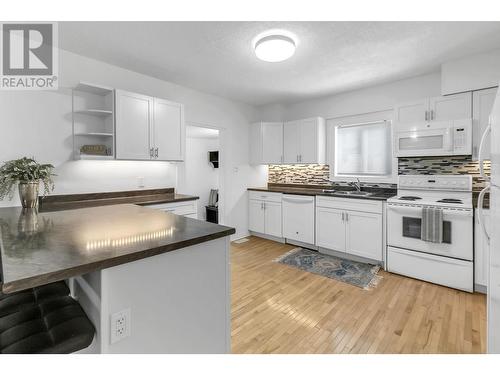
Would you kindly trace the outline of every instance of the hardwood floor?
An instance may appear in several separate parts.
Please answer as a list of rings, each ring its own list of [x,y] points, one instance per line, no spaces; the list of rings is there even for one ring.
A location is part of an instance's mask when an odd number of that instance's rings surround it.
[[[381,271],[383,278],[375,289],[368,291],[340,282],[273,262],[275,258],[295,247],[249,236],[250,241],[240,244],[233,243],[231,252],[232,274],[232,353],[484,353],[486,349],[486,300],[483,294],[471,294]]]

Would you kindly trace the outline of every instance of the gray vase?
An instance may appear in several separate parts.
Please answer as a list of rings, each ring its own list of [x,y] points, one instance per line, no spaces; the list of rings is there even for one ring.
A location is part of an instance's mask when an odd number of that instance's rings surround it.
[[[36,208],[38,205],[39,181],[32,181],[34,182],[23,183],[19,183],[19,194],[23,209],[24,208]]]

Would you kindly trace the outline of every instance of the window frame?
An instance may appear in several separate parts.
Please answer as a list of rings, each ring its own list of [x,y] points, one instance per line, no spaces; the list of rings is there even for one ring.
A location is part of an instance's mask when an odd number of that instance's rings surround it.
[[[397,183],[398,175],[398,160],[394,153],[394,123],[392,119],[393,115],[393,111],[387,111],[375,112],[371,113],[328,119],[326,123],[327,125],[327,163],[330,167],[330,181],[335,182],[340,182],[353,181],[359,178],[360,182],[377,184],[378,183]],[[391,174],[385,175],[337,175],[335,169],[335,161],[336,157],[335,150],[335,142],[336,128],[339,126],[358,125],[363,124],[369,125],[378,122],[386,122],[390,128],[390,134]]]

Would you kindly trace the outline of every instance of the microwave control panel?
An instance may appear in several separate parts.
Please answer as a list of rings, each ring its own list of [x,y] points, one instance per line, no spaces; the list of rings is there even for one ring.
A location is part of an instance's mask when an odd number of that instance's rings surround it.
[[[468,144],[467,140],[469,136],[467,133],[468,133],[468,129],[465,127],[457,127],[453,128],[453,148],[455,153],[462,151],[465,152],[469,151],[467,145],[468,147]]]

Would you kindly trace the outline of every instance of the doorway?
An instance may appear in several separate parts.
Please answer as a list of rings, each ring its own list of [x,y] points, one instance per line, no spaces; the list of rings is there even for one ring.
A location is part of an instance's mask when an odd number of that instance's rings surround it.
[[[224,129],[205,124],[186,122],[186,149],[184,162],[179,165],[178,172],[178,185],[177,190],[181,193],[198,196],[198,219],[203,220],[207,220],[207,211],[206,207],[210,202],[210,196],[211,190],[218,190],[217,214],[218,218],[218,223],[224,224],[224,178],[222,158],[223,154],[222,145],[222,137]],[[214,213],[213,209],[210,209],[209,215]]]

